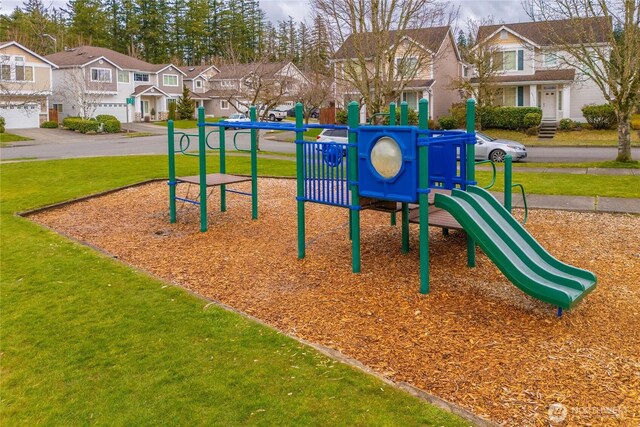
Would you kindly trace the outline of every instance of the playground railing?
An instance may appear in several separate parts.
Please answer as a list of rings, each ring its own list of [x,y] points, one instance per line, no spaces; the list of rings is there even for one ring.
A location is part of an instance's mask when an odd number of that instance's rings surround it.
[[[481,187],[487,190],[491,188],[495,185],[497,177],[497,171],[496,166],[494,161],[490,160],[484,160],[480,161],[476,161],[475,164],[476,166],[487,163],[491,164],[493,171],[492,180],[487,186]]]
[[[348,145],[334,142],[325,142],[295,141],[303,145],[304,155],[303,173],[304,179],[304,201],[314,202],[336,206],[349,207],[351,199],[348,184]]]

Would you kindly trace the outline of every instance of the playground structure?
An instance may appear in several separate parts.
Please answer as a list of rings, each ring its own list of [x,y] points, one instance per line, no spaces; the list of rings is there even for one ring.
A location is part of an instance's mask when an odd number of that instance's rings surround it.
[[[562,263],[547,253],[511,214],[511,158],[505,160],[505,183],[504,206],[485,190],[475,185],[475,105],[473,100],[467,101],[467,131],[437,131],[428,129],[428,102],[424,99],[419,102],[419,126],[408,126],[408,105],[402,102],[398,126],[395,104],[390,105],[389,126],[363,125],[358,124],[359,106],[354,102],[348,106],[348,125],[303,125],[302,104],[296,105],[296,123],[257,123],[255,106],[250,109],[251,123],[205,123],[203,109],[198,110],[198,153],[189,153],[190,135],[175,131],[170,120],[168,133],[170,208],[170,221],[176,222],[176,200],[200,205],[200,230],[207,231],[207,188],[220,187],[220,211],[226,211],[226,192],[245,194],[252,197],[252,219],[258,218],[257,167],[257,131],[263,129],[294,131],[296,135],[298,258],[305,258],[305,203],[314,202],[349,209],[349,234],[352,244],[352,271],[357,274],[361,270],[360,247],[360,212],[364,209],[372,209],[390,213],[394,225],[396,213],[401,213],[402,253],[409,252],[409,222],[419,223],[420,275],[420,293],[429,293],[429,225],[441,227],[445,233],[451,228],[463,229],[467,234],[467,265],[475,267],[475,248],[477,244],[512,283],[529,295],[558,307],[558,314],[572,307],[596,286],[596,277],[590,272]],[[225,130],[230,127],[249,130],[251,137],[251,178],[226,174],[226,143]],[[304,141],[303,132],[313,128],[348,129],[348,145],[332,142]],[[175,152],[199,157],[199,175],[187,177],[175,177]],[[206,149],[219,150],[220,174],[206,174]],[[197,199],[176,197],[176,186],[181,183],[196,184],[200,191]],[[251,180],[251,194],[228,189],[228,185]],[[213,148],[207,140],[216,132],[219,136],[219,145]],[[179,149],[175,148],[175,136],[180,136]],[[207,133],[207,127],[217,128]]]

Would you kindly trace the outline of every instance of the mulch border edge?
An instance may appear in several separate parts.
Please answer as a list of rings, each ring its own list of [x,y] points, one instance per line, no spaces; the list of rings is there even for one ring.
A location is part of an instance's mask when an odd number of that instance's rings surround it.
[[[30,220],[28,216],[114,193],[125,189],[132,188],[156,182],[167,181],[162,178],[157,178],[108,190],[93,194],[25,211],[18,212],[14,215],[24,218],[37,225],[71,241],[94,250],[99,254],[126,266],[136,272],[158,281],[180,289],[208,304],[203,307],[205,311],[209,306],[214,305],[225,310],[236,314],[298,342],[313,349],[326,356],[374,377],[389,385],[453,414],[480,427],[498,427],[499,425],[457,405],[405,382],[396,382],[376,372],[361,362],[345,355],[339,351],[301,338],[284,331],[260,319],[226,304],[199,294],[178,284],[164,279],[121,259],[117,256],[101,248],[84,241],[75,238],[50,227]],[[262,178],[282,179],[282,177],[263,176]]]

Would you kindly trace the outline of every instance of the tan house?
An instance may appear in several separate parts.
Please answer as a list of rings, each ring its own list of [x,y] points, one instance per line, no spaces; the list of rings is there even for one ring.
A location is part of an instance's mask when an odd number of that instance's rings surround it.
[[[212,101],[205,104],[206,114],[216,116],[226,116],[238,112],[246,112],[255,97],[256,104],[267,103],[273,107],[290,108],[294,104],[297,94],[302,86],[308,82],[307,77],[291,62],[254,62],[254,63],[219,66],[219,72],[209,80],[210,90],[206,93]]]
[[[173,64],[152,64],[106,48],[87,46],[82,46],[46,56],[47,60],[58,65],[53,74],[54,95],[53,100],[61,118],[68,116],[81,116],[94,117],[100,114],[111,114],[123,122],[166,119],[169,105],[181,96],[186,73]]]
[[[52,69],[58,68],[52,62],[14,41],[0,42],[0,116],[4,117],[7,129],[39,127],[40,123],[49,120],[49,98],[52,93]]]
[[[578,121],[585,121],[580,108],[587,104],[602,104],[606,102],[601,92],[594,82],[575,69],[564,64],[562,60],[568,54],[552,41],[550,34],[567,34],[563,38],[572,43],[606,43],[605,29],[611,26],[606,18],[592,18],[583,22],[589,27],[589,31],[576,31],[569,20],[562,20],[547,22],[531,22],[493,25],[480,27],[476,39],[480,45],[487,44],[491,46],[493,58],[501,71],[492,79],[500,88],[494,103],[505,106],[536,106],[542,108],[543,120],[552,121],[568,118]],[[477,81],[471,69],[471,82]],[[590,39],[584,40],[587,34]]]
[[[447,26],[405,30],[401,33],[394,31],[388,32],[387,51],[379,52],[375,51],[374,36],[369,33],[353,34],[349,36],[335,54],[333,61],[336,80],[336,105],[343,108],[349,101],[359,99],[361,93],[348,83],[344,72],[351,66],[358,67],[357,54],[361,55],[370,64],[371,58],[395,52],[393,66],[398,76],[398,101],[406,101],[410,108],[417,110],[419,100],[425,98],[429,100],[430,117],[437,118],[447,114],[452,104],[462,100],[459,91],[453,88],[456,80],[460,78],[462,71],[462,63],[451,28]],[[392,65],[387,63],[384,73],[388,73]],[[356,46],[360,46],[359,53]]]

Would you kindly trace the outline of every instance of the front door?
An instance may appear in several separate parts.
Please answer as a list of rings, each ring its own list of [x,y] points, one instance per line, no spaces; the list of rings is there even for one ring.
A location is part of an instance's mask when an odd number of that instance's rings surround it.
[[[542,113],[544,118],[556,119],[556,91],[543,91],[542,96]]]
[[[144,119],[145,115],[149,115],[149,101],[147,100],[141,100],[141,116],[144,121]]]

